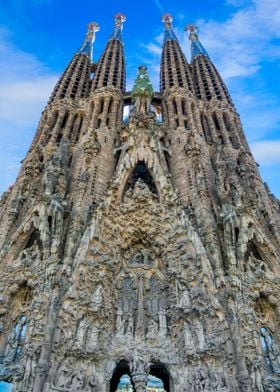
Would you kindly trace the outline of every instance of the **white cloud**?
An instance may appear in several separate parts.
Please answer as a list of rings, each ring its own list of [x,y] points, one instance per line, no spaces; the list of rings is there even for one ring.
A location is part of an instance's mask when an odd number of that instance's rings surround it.
[[[280,164],[280,140],[268,141],[269,140],[265,140],[261,141],[255,142],[251,144],[251,148],[254,156],[256,160],[260,165],[267,166],[271,166],[276,164]]]
[[[277,57],[279,54],[279,48],[273,44],[273,39],[280,36],[280,13],[279,0],[251,0],[249,4],[242,2],[243,7],[238,9],[226,20],[219,22],[211,20],[198,20],[197,24],[200,28],[200,34],[202,42],[220,71],[223,78],[228,79],[235,77],[242,77],[255,74],[261,66],[261,62],[269,56]],[[162,35],[154,38],[153,42],[143,45],[150,54],[159,56],[162,43]],[[186,35],[183,31],[183,25],[178,28],[174,28],[183,49],[188,57],[190,53]],[[234,0],[229,2],[239,5],[239,2]],[[174,22],[180,23],[180,18]],[[153,59],[158,62],[158,58],[154,57]]]
[[[162,51],[162,47],[161,46],[154,43],[150,43],[146,45],[142,44],[141,46],[144,48],[150,53],[154,55],[158,55],[160,56]]]
[[[275,136],[280,124],[279,97],[271,95],[271,86],[265,85],[263,66],[268,64],[268,60],[273,60],[280,56],[280,48],[275,39],[280,38],[280,11],[279,0],[224,0],[227,5],[236,7],[226,19],[221,21],[203,19],[195,22],[200,28],[199,32],[201,41],[207,50],[211,58],[229,87],[242,120],[247,136],[257,160],[262,166],[270,168],[269,175],[264,171],[264,178],[272,178],[272,173],[279,172],[280,168],[280,141],[268,141]],[[148,54],[145,58],[154,82],[154,86],[158,86],[158,77],[152,70],[159,64],[163,37],[158,35],[152,41],[143,45]],[[188,59],[190,59],[190,45],[184,30],[183,21],[179,18],[174,21],[175,31],[181,46]],[[274,178],[274,191],[279,194],[279,186]]]
[[[0,162],[0,193],[6,189],[14,180],[18,171],[20,162],[23,158],[30,144],[38,123],[40,115],[57,80],[58,76],[33,55],[23,51],[18,48],[10,41],[9,32],[4,29],[0,29],[0,83],[1,87],[0,92],[0,143],[1,147]]]
[[[206,47],[209,53],[220,70],[222,75],[225,79],[242,76],[247,76],[256,73],[261,65],[261,62],[269,56],[277,55],[279,52],[279,47],[274,48],[273,40],[280,35],[280,9],[278,0],[252,0],[249,5],[238,10],[229,18],[223,22],[209,21],[203,20],[199,21],[201,40]]]
[[[0,30],[0,69],[1,67],[0,82],[1,87],[0,94],[0,116],[1,120],[7,122],[12,126],[30,126],[34,125],[34,120],[38,121],[40,115],[40,111],[46,102],[57,79],[56,75],[39,61],[36,57],[31,54],[21,51],[9,42],[7,34],[4,30]]]

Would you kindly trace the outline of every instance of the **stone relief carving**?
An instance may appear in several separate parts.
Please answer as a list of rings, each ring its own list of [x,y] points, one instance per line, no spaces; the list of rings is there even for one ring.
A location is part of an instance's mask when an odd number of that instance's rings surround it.
[[[98,284],[92,295],[91,308],[94,311],[99,311],[102,306],[103,300],[103,286],[100,284]]]
[[[9,335],[8,335],[6,348],[4,356],[4,361],[9,363],[12,362],[17,361],[21,353],[24,342],[24,338],[25,336],[27,319],[26,316],[20,316],[18,319]]]
[[[279,374],[280,374],[280,350],[279,346],[275,343],[272,335],[268,329],[267,327],[262,327],[260,332],[261,338],[261,342],[264,355],[265,364],[272,373]]]
[[[8,209],[19,225],[28,225],[21,219],[28,194],[33,192],[26,184],[32,180],[32,170],[43,191],[36,203],[40,241],[19,252],[15,259],[9,241],[2,246],[8,255],[3,264],[3,302],[0,297],[0,316],[7,314],[14,287],[24,283],[33,288],[37,299],[32,306],[25,337],[23,332],[28,320],[18,319],[13,329],[6,331],[5,319],[1,320],[1,365],[13,366],[13,375],[0,369],[0,378],[14,377],[17,391],[41,390],[47,379],[49,391],[104,391],[109,387],[118,362],[126,359],[136,391],[145,391],[148,374],[153,366],[162,366],[171,377],[177,391],[273,391],[279,389],[279,325],[271,315],[262,318],[249,312],[255,299],[268,293],[277,305],[279,286],[277,279],[277,254],[272,224],[258,235],[258,243],[272,243],[264,251],[265,257],[260,259],[251,253],[245,258],[245,246],[252,237],[252,226],[258,219],[269,207],[261,205],[262,193],[252,197],[253,191],[246,198],[246,189],[260,186],[257,172],[248,153],[232,150],[228,143],[206,147],[204,138],[194,129],[174,130],[176,137],[169,141],[169,129],[158,126],[149,107],[151,97],[139,98],[131,115],[128,125],[116,131],[116,141],[101,142],[103,130],[84,130],[83,144],[68,145],[62,136],[61,146],[47,146],[47,153],[36,167],[36,160],[27,161],[24,172],[25,186],[17,188],[12,200],[7,196]],[[95,157],[104,171],[113,172],[115,166],[103,168],[101,160],[104,145],[119,144],[120,158],[115,175],[107,189],[96,167]],[[189,163],[193,169],[185,197],[179,197],[170,180],[169,164],[172,170],[176,159],[182,164]],[[120,191],[130,172],[139,161],[145,162],[155,184],[154,192],[141,177],[120,198]],[[99,194],[93,185],[88,185],[95,175],[104,188]],[[18,236],[16,229],[10,234],[15,244]],[[231,266],[238,267],[233,280]],[[72,182],[79,185],[79,198]],[[64,251],[62,244],[63,235],[67,238]],[[163,137],[170,148],[164,150]],[[276,305],[271,312],[280,315]],[[72,165],[69,160],[70,153],[74,152]],[[266,329],[256,332],[256,325]]]
[[[88,322],[84,317],[83,319],[79,321],[75,339],[74,348],[81,350],[85,349],[84,348],[87,330],[89,325],[88,326]]]

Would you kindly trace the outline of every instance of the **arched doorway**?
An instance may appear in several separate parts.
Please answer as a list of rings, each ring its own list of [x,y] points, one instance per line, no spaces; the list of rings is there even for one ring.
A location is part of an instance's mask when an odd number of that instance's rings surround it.
[[[110,388],[109,391],[112,392],[116,392],[117,390],[122,377],[127,375],[128,376],[129,376],[131,380],[131,374],[128,363],[126,360],[121,360],[117,365],[113,373],[110,384]]]
[[[151,365],[146,387],[147,392],[151,391],[166,392],[172,392],[172,381],[169,373],[165,366],[159,362],[156,362]],[[128,362],[122,359],[117,365],[114,371],[111,379],[109,392],[122,392],[126,391],[131,392],[135,392],[135,387],[133,383],[132,376],[129,367]]]
[[[164,390],[167,392],[171,392],[171,382],[170,375],[166,367],[159,362],[156,362],[152,364],[150,368],[150,375],[151,375],[161,380],[163,383]]]

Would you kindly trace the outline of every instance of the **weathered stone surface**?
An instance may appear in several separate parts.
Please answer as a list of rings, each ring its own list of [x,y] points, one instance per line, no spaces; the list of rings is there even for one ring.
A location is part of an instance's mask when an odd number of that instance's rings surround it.
[[[134,88],[135,107],[131,108],[128,123],[122,124],[123,84],[123,67],[105,85],[106,67],[124,55],[122,45],[118,39],[111,39],[102,57],[107,66],[97,65],[92,91],[80,97],[89,67],[85,54],[76,54],[69,66],[66,76],[77,80],[76,65],[82,67],[82,81],[76,97],[54,95],[43,114],[33,144],[23,164],[16,183],[1,199],[0,256],[0,379],[13,382],[15,391],[89,391],[110,392],[116,390],[118,377],[128,373],[135,391],[145,391],[149,374],[162,378],[167,392],[258,391],[280,391],[279,203],[262,182],[255,163],[246,143],[239,119],[208,57],[198,56],[190,67],[187,63],[177,41],[167,40],[163,48],[162,81],[162,102],[164,121],[159,125],[151,100],[150,84],[147,94]],[[213,95],[210,100],[201,76],[203,71],[208,84],[220,83],[221,99]],[[184,82],[170,84],[169,65],[173,76],[181,74]]]

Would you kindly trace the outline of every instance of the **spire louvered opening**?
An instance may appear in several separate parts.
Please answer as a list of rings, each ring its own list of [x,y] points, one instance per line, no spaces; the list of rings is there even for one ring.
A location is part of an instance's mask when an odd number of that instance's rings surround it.
[[[86,97],[89,91],[90,75],[90,62],[87,56],[80,54],[76,54],[64,72],[62,76],[56,86],[53,92],[49,102],[52,102],[57,99],[69,98],[73,99],[77,98]]]
[[[199,55],[195,58],[193,68],[194,66],[193,76],[196,94],[198,99],[205,99],[210,100],[213,98],[220,100],[226,100],[232,106],[232,101],[227,89],[222,79],[217,70],[211,61],[208,56]]]
[[[106,49],[102,55],[97,67],[96,73],[93,82],[93,90],[103,87],[112,86],[124,90],[125,86],[125,67],[123,50],[123,46],[119,40],[111,40],[107,45]]]
[[[161,64],[161,89],[163,92],[166,88],[176,86],[186,88],[192,92],[193,90],[190,71],[189,71],[187,62],[183,53],[177,41],[170,40],[165,43],[163,50]]]

